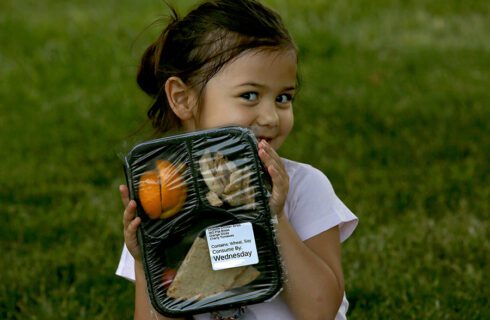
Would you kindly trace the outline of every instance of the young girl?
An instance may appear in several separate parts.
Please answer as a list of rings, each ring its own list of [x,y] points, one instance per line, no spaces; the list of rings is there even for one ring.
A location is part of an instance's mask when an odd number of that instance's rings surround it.
[[[352,234],[358,219],[337,197],[328,179],[318,170],[308,165],[281,158],[276,152],[286,139],[293,127],[293,100],[297,87],[297,50],[279,15],[254,0],[218,0],[204,2],[181,20],[175,12],[172,20],[158,38],[144,53],[137,78],[139,86],[155,100],[147,115],[160,133],[176,130],[188,131],[233,125],[251,128],[259,141],[259,156],[270,174],[273,186],[270,207],[279,219],[277,227],[279,246],[287,276],[282,293],[271,301],[235,310],[195,315],[196,319],[344,319],[348,304],[344,294],[344,283],[341,262],[340,243]],[[125,244],[117,274],[136,282],[135,319],[167,318],[155,314],[150,304],[136,234],[141,221],[136,215],[136,202],[129,199],[127,187],[119,186],[125,208],[123,221]]]

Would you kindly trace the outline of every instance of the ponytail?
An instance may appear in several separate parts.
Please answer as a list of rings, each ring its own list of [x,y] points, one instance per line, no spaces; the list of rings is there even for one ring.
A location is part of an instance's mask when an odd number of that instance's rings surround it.
[[[172,111],[165,93],[165,82],[172,74],[164,71],[160,66],[161,55],[167,40],[169,31],[178,23],[179,19],[175,10],[169,6],[172,12],[171,21],[156,40],[145,51],[142,56],[136,78],[138,86],[154,100],[147,113],[148,118],[152,121],[152,126],[159,132],[163,133],[181,127],[179,118]]]

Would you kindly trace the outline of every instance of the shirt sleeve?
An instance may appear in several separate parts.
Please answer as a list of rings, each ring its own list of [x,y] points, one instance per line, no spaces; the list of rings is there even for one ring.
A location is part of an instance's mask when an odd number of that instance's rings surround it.
[[[303,241],[308,239],[335,226],[339,226],[340,232],[340,241],[343,242],[352,234],[358,223],[358,219],[337,196],[328,178],[319,170],[311,166],[304,164],[299,164],[295,171],[290,172],[290,187],[286,209],[289,220],[295,230]]]
[[[134,259],[128,250],[125,244],[124,244],[119,264],[116,271],[116,275],[120,276],[127,279],[131,281],[135,281]]]

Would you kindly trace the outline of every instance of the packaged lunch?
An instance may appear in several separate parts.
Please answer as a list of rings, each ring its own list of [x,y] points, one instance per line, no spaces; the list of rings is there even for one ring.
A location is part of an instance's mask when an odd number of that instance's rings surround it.
[[[282,287],[282,267],[275,238],[273,218],[268,204],[271,192],[270,179],[258,157],[256,139],[249,129],[238,127],[227,127],[180,134],[157,139],[138,144],[126,155],[124,168],[131,197],[138,203],[137,215],[143,219],[138,231],[138,237],[150,300],[156,311],[170,317],[182,316],[239,307],[269,300],[279,293]]]

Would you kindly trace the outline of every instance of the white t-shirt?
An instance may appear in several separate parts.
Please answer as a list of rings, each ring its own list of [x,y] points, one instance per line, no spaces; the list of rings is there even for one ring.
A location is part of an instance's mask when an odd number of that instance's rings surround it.
[[[341,243],[347,239],[357,226],[358,219],[343,203],[337,196],[328,178],[319,170],[309,165],[289,160],[283,159],[287,171],[289,175],[289,190],[285,205],[284,212],[290,223],[301,239],[304,241],[335,226],[339,226]],[[245,316],[241,318],[246,320],[259,319],[267,319],[294,320],[294,316],[280,295],[271,301],[247,306]],[[124,247],[116,274],[127,279],[134,281],[135,277],[133,258],[125,246]],[[336,316],[336,320],[346,319],[346,314],[348,307],[348,302],[345,296]],[[210,320],[209,314],[200,314],[193,317],[199,320]]]

